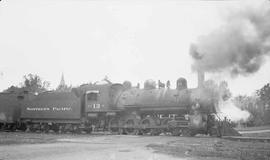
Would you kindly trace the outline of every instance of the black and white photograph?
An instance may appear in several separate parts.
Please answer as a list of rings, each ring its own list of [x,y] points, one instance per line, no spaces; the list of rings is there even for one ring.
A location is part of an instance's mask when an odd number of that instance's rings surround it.
[[[0,0],[0,160],[270,160],[270,0]]]

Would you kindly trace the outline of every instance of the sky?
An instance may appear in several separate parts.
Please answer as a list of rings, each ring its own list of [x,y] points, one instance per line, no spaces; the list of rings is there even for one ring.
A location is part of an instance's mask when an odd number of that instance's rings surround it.
[[[246,1],[208,1],[160,0],[154,1],[148,0],[142,1],[118,0],[14,0],[0,1],[0,91],[12,85],[19,85],[23,80],[23,76],[30,73],[38,74],[42,79],[51,82],[51,89],[56,88],[60,81],[63,72],[66,83],[75,86],[85,83],[99,81],[106,76],[113,82],[122,82],[129,79],[134,86],[139,82],[142,86],[144,81],[148,79],[165,81],[170,80],[173,85],[179,77],[185,77],[188,82],[188,87],[197,87],[197,75],[191,68],[193,61],[189,53],[190,44],[197,40],[199,36],[207,34],[216,28],[223,24],[223,15],[232,8],[242,7]],[[249,95],[270,81],[269,69],[270,65],[270,59],[266,59],[263,65],[258,72],[247,76],[240,76],[233,78],[225,74],[206,74],[206,79],[210,78],[218,81],[227,80],[233,95],[244,94]]]

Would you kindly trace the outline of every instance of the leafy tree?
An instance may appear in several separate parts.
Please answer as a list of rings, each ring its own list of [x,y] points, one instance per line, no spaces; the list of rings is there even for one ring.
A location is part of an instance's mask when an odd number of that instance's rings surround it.
[[[262,101],[264,105],[266,110],[270,109],[269,107],[270,105],[270,84],[268,83],[265,85],[260,89],[256,91],[256,93],[259,97],[261,101]]]
[[[260,89],[256,91],[256,93],[261,101],[262,106],[264,114],[263,116],[264,118],[264,123],[270,124],[270,84],[268,83],[265,85]]]
[[[264,114],[263,106],[260,99],[255,95],[252,96],[240,95],[236,97],[234,97],[233,101],[235,105],[243,110],[247,110],[251,115],[247,121],[248,122],[246,122],[248,126],[257,126],[261,125],[265,123],[264,120],[263,116]]]
[[[28,92],[36,93],[40,93],[48,90],[50,83],[47,81],[43,81],[38,75],[34,74],[28,74],[28,75],[23,76],[24,80],[21,86],[26,90],[30,91]]]
[[[251,96],[245,96],[241,95],[234,98],[234,102],[236,106],[242,109],[248,110],[250,114],[251,112],[251,116],[248,121],[248,125],[252,126],[256,126],[270,123],[270,85],[269,83],[265,85],[261,88],[262,89],[257,90],[255,95]]]
[[[34,93],[40,93],[48,90],[50,83],[48,81],[44,81],[37,75],[33,74],[30,74],[23,76],[24,81],[19,85],[21,86],[15,86],[13,85],[6,89],[4,92],[17,93],[23,92],[26,91]]]
[[[21,92],[21,88],[13,85],[3,91],[4,92],[15,93],[17,93]]]

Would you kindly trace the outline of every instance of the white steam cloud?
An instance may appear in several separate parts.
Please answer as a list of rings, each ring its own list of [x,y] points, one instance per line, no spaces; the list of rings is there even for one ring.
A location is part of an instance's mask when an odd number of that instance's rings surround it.
[[[226,100],[228,101],[220,101],[219,104],[219,108],[217,109],[218,115],[220,118],[224,119],[225,117],[229,119],[234,122],[243,121],[247,121],[250,116],[250,113],[248,111],[244,110],[242,110],[234,105],[234,103],[230,100]]]

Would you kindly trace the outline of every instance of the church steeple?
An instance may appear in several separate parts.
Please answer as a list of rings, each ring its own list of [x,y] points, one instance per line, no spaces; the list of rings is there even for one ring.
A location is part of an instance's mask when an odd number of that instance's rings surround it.
[[[62,86],[66,86],[64,78],[64,74],[62,72],[61,80],[59,86],[59,87]]]
[[[64,75],[62,72],[60,83],[57,88],[56,91],[60,92],[64,92],[72,90],[71,89],[71,85],[69,88],[66,84],[64,79]]]

